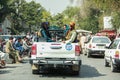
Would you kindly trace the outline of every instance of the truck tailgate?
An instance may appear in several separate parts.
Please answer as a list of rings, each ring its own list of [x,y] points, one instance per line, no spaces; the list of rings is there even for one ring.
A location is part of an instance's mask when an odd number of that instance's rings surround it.
[[[46,58],[74,58],[75,56],[75,47],[76,43],[69,44],[71,43],[67,44],[63,43],[51,42],[52,43],[41,42],[40,44],[39,42],[39,46],[37,43],[37,57],[41,58],[39,57]]]

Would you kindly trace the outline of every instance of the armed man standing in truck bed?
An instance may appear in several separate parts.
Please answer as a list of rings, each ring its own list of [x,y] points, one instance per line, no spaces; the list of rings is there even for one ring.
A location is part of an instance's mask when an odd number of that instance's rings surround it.
[[[75,29],[75,22],[70,22],[70,29],[66,37],[66,39],[65,43],[72,43],[76,42],[76,39],[77,33]]]

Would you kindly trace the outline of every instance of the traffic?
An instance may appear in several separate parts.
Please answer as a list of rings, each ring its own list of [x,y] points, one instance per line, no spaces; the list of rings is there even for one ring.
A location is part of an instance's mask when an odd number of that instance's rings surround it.
[[[110,65],[111,67],[111,71],[114,72],[115,72],[117,68],[118,71],[120,66],[119,48],[119,43],[120,39],[118,38],[114,39],[116,40],[111,41],[109,37],[105,36],[97,35],[91,35],[91,32],[89,31],[81,30],[74,32],[74,28],[75,24],[74,22],[70,22],[70,26],[71,26],[68,31],[68,33],[64,31],[64,29],[59,30],[53,29],[49,29],[49,26],[47,22],[43,22],[42,25],[43,29],[39,30],[41,32],[36,32],[34,36],[29,33],[26,34],[26,36],[16,36],[18,37],[12,36],[14,35],[9,36],[9,40],[5,40],[7,38],[3,37],[2,38],[3,39],[1,42],[1,54],[0,58],[1,63],[1,67],[5,67],[5,65],[10,63],[14,64],[17,63],[21,63],[24,61],[24,57],[28,57],[29,61],[32,66],[32,73],[35,74],[39,73],[41,70],[43,71],[45,67],[48,68],[59,68],[60,66],[63,68],[71,68],[73,65],[73,70],[78,70],[73,73],[78,74],[79,74],[80,70],[80,66],[82,65],[81,55],[83,54],[89,58],[98,55],[96,56],[100,56],[104,57],[105,63],[105,67]],[[67,34],[65,35],[59,35],[61,34]],[[42,36],[38,35],[41,34]],[[52,35],[49,34],[52,33]],[[69,39],[67,38],[68,36],[69,38]],[[72,66],[69,65],[71,64]],[[73,28],[73,32],[72,30]],[[11,59],[11,63],[10,61]]]
[[[55,80],[59,80],[63,79],[70,80],[76,80],[80,79],[85,80],[118,80],[120,77],[120,19],[120,0],[56,0],[58,1],[52,0],[1,0],[0,3],[0,80],[49,80],[47,79]]]

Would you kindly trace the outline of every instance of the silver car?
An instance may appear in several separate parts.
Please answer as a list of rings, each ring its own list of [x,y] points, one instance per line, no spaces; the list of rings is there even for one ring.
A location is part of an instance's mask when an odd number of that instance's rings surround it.
[[[88,57],[92,57],[90,56],[97,55],[104,56],[105,48],[105,47],[110,45],[111,41],[108,37],[104,36],[93,36],[86,45],[86,50],[85,48],[87,56]]]

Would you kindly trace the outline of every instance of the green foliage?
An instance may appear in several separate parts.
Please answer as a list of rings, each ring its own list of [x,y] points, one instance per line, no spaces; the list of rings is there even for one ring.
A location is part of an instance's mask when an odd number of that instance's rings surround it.
[[[113,16],[113,20],[112,21],[113,25],[116,30],[120,28],[120,12],[115,12]]]
[[[79,18],[79,20],[80,28],[83,29],[91,31],[94,33],[98,32],[99,30],[99,26],[98,28],[99,22],[98,21],[99,15],[99,11],[97,9],[91,8],[89,14],[90,15],[86,15],[88,16],[84,18],[83,16],[83,18]]]
[[[22,32],[26,32],[30,31],[30,33],[33,29],[33,31],[38,30],[39,27],[41,22],[44,20],[45,21],[50,21],[48,20],[52,17],[51,16],[50,12],[46,11],[39,3],[35,3],[35,1],[33,1],[29,2],[29,3],[24,0],[1,0],[0,3],[0,22],[3,21],[4,21],[5,17],[8,16],[10,21],[11,21],[12,25],[10,26],[12,27],[7,29],[11,30],[12,34],[18,34]]]
[[[58,26],[63,27],[63,25],[68,24],[72,21],[75,21],[76,23],[77,18],[76,20],[76,15],[80,13],[79,12],[80,8],[76,7],[67,7],[66,11],[65,9],[60,15],[60,13],[54,16],[53,19],[53,24]]]
[[[10,8],[11,2],[13,0],[0,0],[0,23],[4,21],[6,16],[9,14],[10,14],[11,10],[12,12],[11,6]]]
[[[68,6],[63,12],[58,14],[52,17],[50,12],[45,10],[39,3],[37,3],[33,0],[31,2],[27,2],[24,0],[0,0],[0,24],[3,20],[4,22],[5,17],[8,17],[10,20],[12,24],[11,28],[7,28],[10,29],[13,33],[14,34],[18,34],[21,32],[26,32],[30,31],[31,33],[32,29],[34,31],[39,30],[37,29],[41,27],[40,26],[41,22],[47,21],[51,23],[49,24],[52,26],[56,26],[63,27],[64,24],[68,24],[72,21],[74,21],[76,24],[76,29],[81,29],[90,30],[94,33],[98,32],[103,26],[103,17],[107,15],[108,16],[113,16],[113,20],[112,20],[114,28],[117,29],[120,27],[120,0],[84,0],[84,4],[80,6],[74,7],[72,7]],[[74,0],[70,0],[71,3],[75,1]],[[76,2],[81,2],[79,0]],[[78,5],[80,3],[76,4]]]
[[[93,0],[97,5],[99,9],[102,9],[100,10],[104,11],[104,16],[108,16],[108,15],[113,17],[112,23],[113,21],[113,27],[116,29],[120,28],[120,20],[119,22],[120,18],[120,0]]]
[[[63,14],[65,18],[63,19],[64,23],[65,21],[68,25],[70,21],[74,21],[76,24],[76,29],[81,29],[90,30],[94,33],[97,33],[95,32],[99,31],[100,28],[98,27],[99,25],[99,17],[101,13],[100,12],[98,8],[97,9],[93,2],[89,0],[85,0],[84,5],[83,4],[80,8],[79,6],[77,7],[68,7],[65,11],[64,10],[62,14]],[[70,1],[73,2],[72,0]]]
[[[60,14],[55,15],[53,18],[53,24],[50,25],[54,25],[62,27],[64,25],[63,18],[64,20],[64,15],[59,13]]]
[[[112,16],[113,18],[112,23],[113,21],[113,26],[116,30],[117,29],[120,27],[120,0],[84,0],[84,4],[80,6],[80,13],[81,14],[77,15],[78,20],[77,18],[78,25],[79,23],[79,28],[88,30],[92,30],[93,32],[94,33],[102,29],[103,29],[103,17],[106,16]],[[77,0],[77,2],[82,2],[79,0]],[[71,0],[70,3],[71,1],[71,3],[75,1]]]
[[[44,9],[40,4],[36,3],[33,1],[29,2],[31,3],[25,3],[22,5],[21,6],[20,12],[21,10],[20,14],[21,12],[21,16],[22,22],[23,20],[28,27],[30,32],[31,32],[32,29],[34,31],[37,30],[40,25],[40,24],[43,20],[43,18],[46,22],[48,19],[51,15],[51,14]]]

